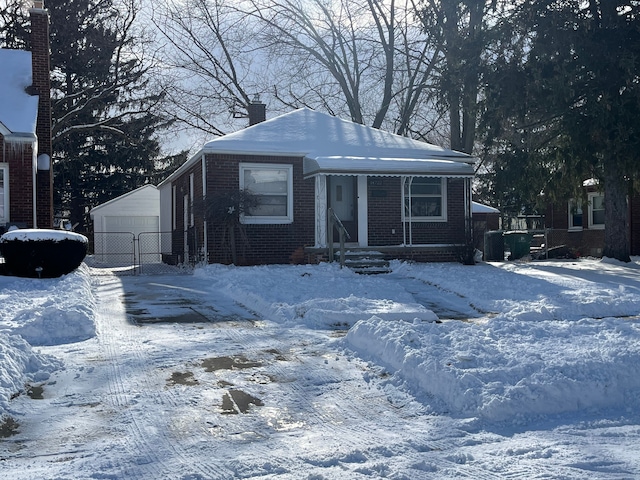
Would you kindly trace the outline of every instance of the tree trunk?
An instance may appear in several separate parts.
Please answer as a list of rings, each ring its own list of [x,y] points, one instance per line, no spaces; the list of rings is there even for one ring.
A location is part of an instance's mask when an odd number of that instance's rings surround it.
[[[625,262],[630,262],[630,249],[628,231],[628,225],[627,186],[623,175],[619,170],[619,166],[615,161],[610,161],[605,165],[604,180],[605,206],[605,242],[603,256],[616,259]]]

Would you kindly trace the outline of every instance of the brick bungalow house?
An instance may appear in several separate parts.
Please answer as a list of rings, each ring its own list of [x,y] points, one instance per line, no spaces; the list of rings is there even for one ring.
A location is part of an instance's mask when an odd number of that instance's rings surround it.
[[[212,263],[225,263],[229,261],[221,247],[223,232],[219,225],[212,225],[194,207],[199,200],[230,192],[247,191],[259,195],[259,204],[241,216],[243,249],[238,264],[313,263],[327,258],[330,208],[337,215],[349,234],[348,246],[350,250],[375,250],[390,258],[412,259],[420,261],[457,261],[461,249],[473,242],[471,188],[474,158],[468,155],[347,121],[322,113],[303,108],[263,122],[250,121],[250,127],[211,141],[159,185],[161,208],[160,229],[172,232],[171,244],[163,247],[166,257],[172,256],[178,262],[206,261]]]
[[[604,231],[605,227],[604,208],[604,195],[600,190],[596,181],[588,180],[583,183],[587,196],[586,204],[571,199],[554,203],[547,205],[545,216],[545,226],[548,230],[548,242],[550,247],[565,245],[576,254],[583,256],[590,256],[601,257],[604,247]],[[629,197],[628,206],[628,221],[630,250],[630,255],[640,255],[640,196],[634,195]]]
[[[31,32],[30,51],[0,49],[0,233],[12,225],[30,228],[51,228],[53,221],[53,178],[51,164],[51,118],[49,40],[49,16],[41,1],[36,1],[30,10]]]

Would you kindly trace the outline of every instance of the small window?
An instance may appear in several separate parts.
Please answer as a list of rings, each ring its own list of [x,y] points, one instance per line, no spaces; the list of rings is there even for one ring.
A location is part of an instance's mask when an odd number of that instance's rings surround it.
[[[569,230],[583,230],[583,215],[582,204],[572,199],[569,201],[568,222],[568,226]]]
[[[419,222],[434,221],[446,221],[447,217],[446,206],[446,183],[445,179],[439,178],[413,177],[405,178],[403,195],[404,201],[404,206],[403,213],[405,221]]]
[[[292,184],[293,172],[293,165],[257,164],[240,164],[240,188],[258,196],[258,205],[245,212],[242,219],[243,223],[282,224],[293,222],[293,188]]]
[[[604,195],[597,193],[589,193],[589,229],[603,229],[605,222],[605,214]]]
[[[4,164],[0,163],[0,223],[6,223],[10,220],[9,217],[9,193],[8,168],[8,164]]]

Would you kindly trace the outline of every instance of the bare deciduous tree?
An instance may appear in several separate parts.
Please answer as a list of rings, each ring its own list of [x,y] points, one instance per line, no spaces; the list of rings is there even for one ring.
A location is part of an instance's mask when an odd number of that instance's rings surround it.
[[[154,22],[165,38],[165,59],[176,75],[171,80],[175,106],[175,115],[188,125],[216,134],[222,134],[226,128],[234,128],[232,113],[244,111],[256,93],[270,101],[270,111],[279,112],[305,106],[340,116],[348,116],[352,121],[424,138],[432,129],[436,113],[432,103],[435,84],[432,77],[441,58],[440,46],[415,17],[415,6],[411,0],[247,0],[232,2],[228,0],[165,0],[161,6],[156,6]]]

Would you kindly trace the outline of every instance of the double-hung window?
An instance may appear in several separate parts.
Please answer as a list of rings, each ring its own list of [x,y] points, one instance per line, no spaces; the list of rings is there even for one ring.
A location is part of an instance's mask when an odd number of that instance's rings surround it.
[[[9,171],[8,164],[4,163],[0,163],[0,224],[3,224],[9,221],[9,177],[8,175]]]
[[[605,222],[605,214],[604,195],[599,193],[588,193],[589,207],[589,229],[603,229]]]
[[[583,226],[584,219],[583,214],[582,204],[572,199],[569,201],[568,224],[568,230],[582,230]]]
[[[576,231],[584,228],[593,229],[603,229],[605,216],[604,205],[604,195],[600,193],[588,193],[588,209],[583,208],[582,203],[573,199],[569,201],[568,220],[568,229]]]
[[[285,164],[265,164],[243,163],[240,167],[240,189],[256,196],[258,204],[244,211],[241,221],[246,224],[285,224],[293,222],[293,166]]]
[[[404,221],[420,222],[447,221],[446,179],[442,178],[428,177],[408,177],[404,179],[403,194],[404,206],[403,213]]]

